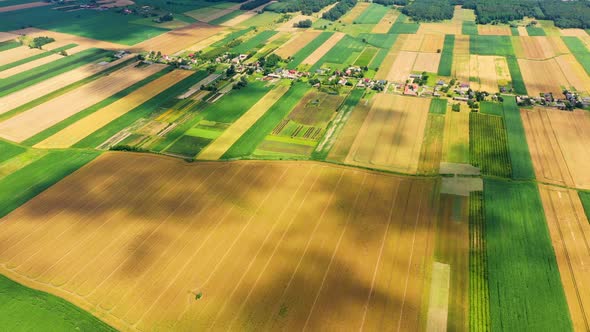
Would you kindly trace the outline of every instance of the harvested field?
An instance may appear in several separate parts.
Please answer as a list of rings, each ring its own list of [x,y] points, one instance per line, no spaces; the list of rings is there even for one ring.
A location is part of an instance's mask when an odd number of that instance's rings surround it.
[[[162,54],[169,55],[174,54],[189,47],[202,40],[204,40],[224,30],[224,28],[210,25],[205,23],[197,22],[181,28],[164,33],[135,45],[134,45],[132,49],[144,51],[156,50],[162,52]]]
[[[36,60],[30,61],[25,63],[0,72],[0,79],[3,79],[26,71],[52,62],[61,59],[63,56],[59,54],[53,54]],[[83,51],[87,49],[85,46],[78,46],[67,50],[67,54],[70,55]]]
[[[340,162],[344,162],[357,135],[370,111],[372,104],[367,100],[361,100],[353,110],[340,133],[337,137],[335,142],[326,159]]]
[[[521,113],[536,176],[539,181],[560,185],[570,186],[583,189],[590,189],[590,174],[587,170],[587,166],[590,161],[590,117],[585,111],[579,110],[572,112],[542,109],[528,110],[522,109]]]
[[[235,122],[218,138],[211,144],[210,144],[198,155],[198,159],[207,160],[215,160],[220,159],[231,146],[252,126],[267,112],[289,89],[289,86],[281,85],[269,92],[253,106],[241,117]]]
[[[285,59],[294,55],[304,47],[320,35],[322,33],[319,31],[305,31],[290,40],[277,49],[274,53],[281,57]]]
[[[561,54],[565,54],[569,53],[568,48],[560,37],[536,36],[522,36],[518,37],[513,37],[513,41],[515,52],[517,57],[526,59],[539,60],[549,59]]]
[[[367,2],[357,2],[357,4],[346,14],[340,19],[343,23],[348,24],[352,24],[371,4]]]
[[[304,60],[303,60],[302,64],[310,65],[314,65],[318,61],[336,45],[340,40],[346,36],[344,33],[336,32],[325,42]]]
[[[534,96],[540,96],[538,94],[550,92],[555,96],[561,96],[562,94],[563,88],[570,88],[570,84],[555,59],[552,59],[541,61],[518,59],[518,63],[529,95]]]
[[[0,13],[8,12],[25,9],[29,8],[33,8],[37,7],[46,6],[50,5],[52,3],[46,2],[30,2],[28,3],[21,4],[17,5],[7,6],[0,7]]]
[[[396,95],[380,94],[375,97],[373,105],[349,152],[346,163],[368,167],[383,169],[399,172],[415,174],[417,173],[425,127],[429,111],[430,99],[407,97]]]
[[[382,62],[375,76],[375,79],[386,79],[393,72],[395,68],[393,66],[398,57],[398,55],[402,47],[405,44],[406,38],[410,35],[404,34],[398,36],[393,46],[392,46]]]
[[[230,31],[223,31],[219,33],[207,38],[200,41],[193,45],[192,45],[186,49],[194,52],[202,51],[227,37],[230,33]]]
[[[418,54],[417,52],[410,52],[402,51],[397,54],[394,62],[393,62],[385,79],[391,82],[403,83],[407,80],[413,68],[417,58]]]
[[[461,35],[462,30],[462,26],[461,22],[455,21],[444,21],[446,22],[432,23],[424,22],[420,24],[417,34],[421,35],[428,34],[442,34],[444,38],[444,34],[453,35]]]
[[[105,64],[97,64],[95,63],[82,66],[71,70],[63,74],[58,75],[26,88],[17,91],[9,95],[0,98],[0,114],[5,113],[18,107],[26,104],[31,101],[67,86],[81,80],[120,64],[122,62],[127,61],[127,57],[122,59]]]
[[[563,73],[567,73],[566,77],[569,83],[569,85],[574,87],[580,92],[590,92],[590,77],[586,73],[582,66],[576,59],[572,54],[557,56],[555,60],[561,69]]]
[[[423,72],[423,71],[432,73],[436,73],[438,70],[439,64],[441,57],[441,53],[423,53],[418,53],[413,67],[413,71]]]
[[[573,29],[560,29],[560,32],[562,36],[581,37],[587,37],[588,35],[585,30],[581,29],[571,28]]]
[[[60,96],[0,123],[0,136],[13,141],[20,142],[81,111],[102,100],[163,69],[166,65],[152,65],[145,67],[138,68],[133,64],[65,94]]]
[[[521,26],[520,25],[517,29],[519,36],[528,36],[528,32],[526,28],[527,27]]]
[[[424,36],[422,35],[412,34],[408,34],[405,39],[404,43],[402,44],[401,51],[418,52],[420,51],[424,40]],[[441,43],[441,47],[442,49],[442,45]]]
[[[208,8],[208,7],[188,12],[184,14],[197,20],[208,23],[209,22],[231,13],[238,9],[233,7],[227,8]],[[239,4],[237,7],[239,8]]]
[[[423,40],[420,48],[420,52],[422,52],[439,53],[443,48],[445,36],[444,35],[439,33],[440,34],[427,34],[423,35]]]
[[[478,31],[479,35],[499,35],[510,36],[512,35],[511,30],[509,26],[497,25],[485,24],[487,25],[478,25]]]
[[[498,91],[498,81],[496,70],[496,58],[499,57],[491,56],[485,56],[471,55],[470,60],[470,76],[479,78],[479,85],[476,81],[471,83],[473,90],[481,90],[493,93]],[[506,69],[508,76],[510,71],[507,71],[507,63],[506,65]]]
[[[248,11],[222,23],[221,25],[227,27],[234,27],[252,18],[257,15],[258,15],[258,13],[254,11]]]
[[[4,32],[0,32],[0,42],[3,42],[15,39],[19,36],[16,34]]]
[[[43,148],[65,148],[70,147],[92,133],[147,101],[178,82],[192,74],[192,71],[176,70],[144,86],[128,95],[88,116],[64,129],[36,145],[36,147]]]
[[[420,159],[418,167],[418,174],[438,174],[442,157],[443,139],[445,123],[445,118],[443,114],[429,114],[425,129],[425,135],[424,137],[420,155]],[[431,109],[433,104],[436,99],[431,100]]]
[[[379,34],[383,34],[388,33],[391,28],[391,27],[397,19],[400,13],[399,12],[395,10],[389,9],[385,15],[380,21],[378,24],[376,24],[372,31],[372,33]]]
[[[457,78],[461,82],[465,83],[469,82],[470,74],[470,43],[469,36],[457,35],[455,38],[455,43],[453,55],[452,75]]]
[[[555,252],[563,286],[570,311],[574,330],[579,331],[590,330],[590,291],[588,279],[588,267],[590,263],[590,224],[585,214],[584,209],[577,192],[574,190],[544,185],[540,185],[539,189],[552,242]]]
[[[3,66],[25,58],[37,55],[42,53],[45,51],[34,48],[30,48],[27,46],[21,46],[0,52],[0,66]]]
[[[443,155],[442,160],[446,162],[457,163],[469,163],[470,159],[469,152],[470,141],[469,136],[469,112],[466,108],[459,112],[450,111],[446,115],[443,145]]]
[[[107,153],[2,219],[0,238],[0,271],[13,279],[60,296],[93,313],[118,329],[159,330],[259,330],[340,330],[348,328],[371,331],[394,329],[423,331],[428,301],[436,214],[437,180],[402,177],[308,162],[246,162],[189,164],[168,158],[135,154]],[[346,190],[363,186],[362,192]]]

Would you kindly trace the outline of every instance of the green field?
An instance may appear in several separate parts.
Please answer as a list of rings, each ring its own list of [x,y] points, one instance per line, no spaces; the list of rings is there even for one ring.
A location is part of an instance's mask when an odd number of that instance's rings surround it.
[[[470,53],[477,55],[487,55],[510,56],[514,56],[514,52],[512,44],[511,36],[501,36],[479,35],[470,35]]]
[[[384,17],[387,12],[388,8],[382,5],[373,3],[362,13],[355,20],[355,24],[375,24],[379,23],[382,18]]]
[[[50,51],[43,52],[33,56],[21,59],[17,61],[4,65],[0,66],[0,71],[3,71],[26,63],[46,57],[60,52],[65,51],[74,47],[78,45],[76,44],[69,44],[62,47],[57,48]]]
[[[204,110],[205,115],[204,120],[224,123],[232,123],[240,117],[262,98],[271,89],[265,85],[265,82],[255,82],[249,84],[247,87],[239,90],[233,90],[216,102],[208,107]]]
[[[462,34],[467,35],[478,35],[478,29],[476,23],[474,22],[465,21],[462,25]]]
[[[179,155],[191,158],[194,157],[213,140],[206,138],[184,135],[165,150],[168,153]]]
[[[356,60],[355,64],[353,65],[362,67],[367,66],[372,63],[372,61],[377,53],[378,53],[379,49],[372,47],[367,47],[360,55]]]
[[[22,45],[18,42],[13,40],[9,40],[9,41],[0,42],[0,52],[8,50],[21,46]]]
[[[6,215],[60,180],[66,176],[97,157],[100,153],[93,151],[57,150],[49,153],[36,161],[1,179],[0,180],[0,218]]]
[[[159,107],[170,99],[178,96],[209,75],[204,71],[198,71],[155,96],[148,101],[128,112],[124,115],[111,122],[107,125],[90,134],[85,138],[74,145],[73,147],[82,148],[94,148],[98,146],[114,135],[141,118],[146,118],[158,111]]]
[[[444,45],[442,51],[438,69],[438,75],[443,76],[451,76],[451,73],[453,61],[453,56],[455,37],[454,35],[445,35]]]
[[[480,107],[481,113],[485,114],[498,116],[501,117],[504,115],[503,107],[501,103],[494,102],[488,101],[484,101],[480,102]]]
[[[485,234],[485,218],[483,196],[483,192],[471,192],[469,198],[469,229],[470,239],[469,262],[469,303],[470,331],[490,331],[490,309],[488,279]]]
[[[490,300],[491,330],[520,331],[524,329],[530,331],[572,331],[572,325],[562,285],[537,186],[533,183],[520,183],[486,179],[484,185],[485,227],[485,241],[488,266],[487,265]]]
[[[390,49],[393,45],[397,39],[398,35],[396,34],[362,34],[357,38],[359,39],[368,45],[373,46],[379,48],[378,52],[377,52],[369,66],[370,69],[377,70],[385,59]]]
[[[213,47],[220,47],[234,40],[238,39],[256,28],[252,27],[251,27],[249,28],[235,31],[229,34],[224,38],[221,40],[216,42],[211,45]]]
[[[0,97],[4,96],[34,84],[41,82],[50,78],[69,71],[89,63],[94,62],[108,55],[110,52],[98,49],[89,49],[67,57],[65,57],[50,63],[29,70],[4,79],[0,79]]]
[[[388,33],[391,34],[415,34],[419,28],[419,23],[411,22],[409,22],[408,18],[405,14],[400,14],[397,19],[396,21],[391,27]]]
[[[503,95],[503,102],[504,118],[507,136],[507,140],[510,157],[510,162],[512,169],[512,177],[515,179],[534,179],[535,176],[525,133],[520,114],[520,110],[513,96]]]
[[[502,177],[511,177],[511,168],[506,136],[506,132],[502,117],[494,116],[471,112],[470,117],[469,129],[470,133],[470,160],[472,165],[479,167],[483,175],[490,175]]]
[[[448,103],[447,99],[437,98],[433,98],[430,105],[429,112],[435,114],[446,114],[447,107],[447,103]]]
[[[580,191],[579,193],[578,191],[579,196],[584,208],[585,213],[589,221],[590,219],[590,192],[584,192]]]
[[[543,28],[541,27],[537,27],[527,26],[526,29],[529,36],[545,36],[546,34]]]
[[[62,299],[44,292],[25,287],[1,275],[0,276],[0,311],[0,319],[2,322],[2,329],[8,331],[39,331],[43,330],[60,331],[116,331],[90,314],[82,310],[70,303]]]
[[[511,27],[511,32],[512,36],[518,36],[520,35],[517,27]]]
[[[509,69],[510,74],[512,81],[512,86],[515,93],[523,95],[527,95],[528,93],[518,63],[516,57],[512,56],[507,56],[506,58]]]
[[[19,154],[26,152],[26,148],[6,142],[7,141],[0,140],[0,164],[14,157]]]
[[[293,59],[287,66],[288,69],[295,69],[310,55],[326,41],[332,36],[333,32],[323,32],[311,42],[309,43],[301,49],[292,57]]]
[[[348,35],[346,35],[318,61],[311,67],[311,71],[322,68],[323,65],[328,64],[333,65],[337,65],[341,67],[352,65],[357,58],[353,56],[354,59],[351,60],[351,54],[360,54],[363,50],[365,46],[362,42]]]
[[[266,41],[278,32],[270,30],[266,30],[259,33],[255,36],[233,48],[232,51],[236,53],[249,53],[258,49],[262,47]]]
[[[306,83],[296,83],[260,118],[225,152],[221,159],[230,159],[249,156],[256,150],[256,148],[286,115],[287,116],[309,90],[310,88]]]
[[[579,63],[583,66],[587,74],[590,75],[590,52],[581,40],[577,37],[561,37],[569,49],[575,57]]]

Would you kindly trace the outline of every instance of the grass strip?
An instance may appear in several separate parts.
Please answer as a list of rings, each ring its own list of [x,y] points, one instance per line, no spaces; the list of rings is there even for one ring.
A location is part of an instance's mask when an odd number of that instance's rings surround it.
[[[524,80],[522,76],[518,62],[515,56],[507,56],[506,59],[511,77],[512,81],[512,86],[516,94],[524,95],[528,94]]]
[[[435,114],[446,114],[447,107],[447,103],[448,103],[447,99],[441,98],[433,98],[430,105],[429,112]]]
[[[505,124],[507,135],[508,148],[510,156],[510,160],[512,168],[512,175],[513,179],[534,179],[535,177],[534,171],[525,133],[519,108],[516,103],[515,96],[503,95],[503,105]]]
[[[1,163],[10,159],[26,151],[26,148],[24,148],[15,144],[2,140],[0,140],[0,163]]]
[[[0,42],[0,52],[8,50],[21,46],[22,45],[18,42],[13,40],[8,41]]]
[[[445,38],[438,69],[438,75],[443,76],[451,76],[451,73],[453,61],[453,53],[455,41],[455,35],[445,35]]]

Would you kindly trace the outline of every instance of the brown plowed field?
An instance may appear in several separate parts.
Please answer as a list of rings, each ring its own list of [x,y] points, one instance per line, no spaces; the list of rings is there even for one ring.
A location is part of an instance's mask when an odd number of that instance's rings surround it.
[[[413,174],[417,172],[422,142],[430,104],[430,99],[384,94],[380,94],[375,97],[373,105],[349,152],[346,163],[363,166]]]
[[[90,311],[121,330],[318,330],[415,331],[424,329],[432,260],[438,180],[400,177],[355,169],[309,162],[217,162],[189,164],[168,158],[136,154],[107,153],[4,218],[0,224],[0,272],[22,283],[60,296]]]
[[[0,137],[8,139],[16,142],[20,142],[56,124],[81,111],[107,98],[145,78],[163,69],[166,66],[158,64],[137,68],[134,63],[130,65],[74,90],[64,94],[38,106],[32,108],[5,121],[0,124]]]
[[[522,109],[521,114],[537,179],[540,181],[560,185],[573,186],[584,189],[590,189],[590,172],[588,172],[588,166],[590,162],[590,117],[585,111],[578,110],[571,112],[543,109],[526,110]]]
[[[551,59],[542,61],[518,59],[519,66],[529,95],[534,96],[539,96],[540,93],[552,92],[554,96],[558,97],[562,95],[563,88],[570,88],[570,84],[555,59]]]
[[[590,261],[590,226],[577,192],[573,190],[544,185],[539,185],[540,193],[551,238],[555,251],[562,282],[575,331],[590,331],[590,280],[588,276]]]

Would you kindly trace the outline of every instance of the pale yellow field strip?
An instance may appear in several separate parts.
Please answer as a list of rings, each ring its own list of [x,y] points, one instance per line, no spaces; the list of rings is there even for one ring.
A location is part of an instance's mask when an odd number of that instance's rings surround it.
[[[498,91],[498,80],[496,70],[496,56],[471,56],[473,57],[477,57],[477,65],[478,71],[477,71],[480,82],[479,90],[487,91],[488,92],[493,93]]]
[[[291,39],[286,42],[279,47],[274,51],[275,54],[285,59],[293,55],[310,42],[318,36],[322,32],[316,31],[306,31],[299,33],[293,33]]]
[[[568,48],[560,37],[552,36],[522,36],[518,37],[513,37],[513,40],[517,57],[534,60],[542,60],[552,58],[558,55],[570,53]]]
[[[27,46],[18,46],[18,47],[7,50],[0,52],[0,66],[6,65],[22,59],[40,54],[46,51],[35,48],[30,48]]]
[[[336,32],[325,42],[304,60],[303,60],[302,64],[309,65],[313,65],[335,46],[346,34],[340,32]]]
[[[281,85],[269,92],[253,106],[241,117],[234,123],[230,127],[225,130],[223,134],[210,144],[198,155],[197,159],[206,160],[215,160],[220,159],[223,154],[261,117],[289,90],[289,86]]]
[[[195,44],[187,48],[188,51],[198,52],[203,50],[215,43],[223,39],[232,32],[228,30],[227,31],[223,31],[217,34],[203,40],[202,40]]]
[[[424,72],[437,73],[439,64],[441,57],[441,53],[425,53],[421,52],[418,53],[413,67],[413,71]]]
[[[23,9],[39,7],[43,6],[47,6],[51,4],[50,2],[30,2],[30,3],[8,6],[0,7],[0,13],[14,11]]]
[[[463,35],[457,35],[455,38],[455,43],[452,70],[453,76],[457,78],[459,82],[468,83],[470,76],[470,58],[469,49],[470,45],[469,36]]]
[[[584,69],[577,60],[572,54],[557,56],[555,60],[561,69],[563,73],[567,73],[566,77],[569,83],[569,85],[575,87],[577,91],[589,93],[590,91],[590,77],[586,73]]]
[[[430,33],[424,35],[424,38],[420,47],[420,52],[440,53],[443,47],[445,37],[444,34],[440,34]]]
[[[132,64],[95,81],[60,96],[0,123],[0,137],[14,141],[20,142],[107,98],[120,91],[149,76],[161,70],[166,65],[152,65],[145,67],[135,67],[135,63]]]
[[[73,145],[87,136],[149,100],[161,92],[187,77],[192,73],[191,71],[179,70],[175,70],[151,82],[128,95],[105,107],[76,122],[36,145],[37,148],[66,148]]]
[[[475,55],[471,55],[469,61],[469,69],[470,77],[476,77],[478,81],[472,82],[470,78],[470,81],[469,79],[471,88],[475,90],[480,90],[479,67],[479,56]]]
[[[188,48],[203,40],[205,40],[225,30],[225,28],[210,25],[206,23],[198,22],[170,31],[147,40],[135,45],[130,49],[148,51],[154,50],[159,51],[163,54],[171,55]]]
[[[449,111],[445,116],[445,134],[443,137],[443,153],[442,160],[446,162],[455,163],[462,163],[467,164],[470,162],[469,157],[469,108],[461,104],[462,108],[460,112]]]
[[[455,39],[454,51],[454,55],[469,55],[470,53],[470,39],[468,35],[457,35]]]
[[[370,5],[370,3],[368,2],[357,2],[357,4],[346,14],[341,18],[342,23],[348,24],[352,24]]]
[[[400,14],[397,10],[389,9],[388,10],[384,16],[380,21],[379,23],[375,25],[372,31],[372,33],[376,33],[381,34],[388,33],[391,28],[392,25],[394,24]]]
[[[0,72],[0,80],[20,73],[52,62],[63,58],[63,56],[58,54],[55,54],[48,56],[32,61],[23,64]],[[72,55],[87,49],[87,47],[83,46],[77,46],[67,50],[68,55]]]
[[[220,25],[228,27],[233,27],[238,25],[243,22],[257,15],[258,15],[258,13],[254,11],[247,11],[240,15],[225,22]]]
[[[512,80],[510,74],[508,65],[505,57],[496,56],[494,60],[497,79],[498,84],[503,86],[508,84],[508,82]]]
[[[417,34],[435,34],[444,35],[446,34],[461,35],[462,30],[462,26],[461,21],[443,21],[445,22],[433,23],[429,23],[425,22],[420,24]]]
[[[100,64],[94,63],[82,66],[63,74],[58,75],[36,84],[15,92],[11,94],[0,98],[0,114],[7,112],[45,95],[60,89],[66,86],[103,71],[127,60],[126,56],[125,58],[121,59],[105,64]]]
[[[537,96],[541,93],[546,93],[551,92],[555,96],[559,96],[562,94],[563,88],[569,88],[569,82],[555,59],[551,59],[542,61],[518,59],[519,66],[528,92],[531,96]]]
[[[487,24],[485,25],[477,25],[479,35],[499,35],[510,36],[512,35],[510,27],[506,25],[493,25]]]
[[[0,42],[2,42],[15,39],[19,37],[17,36],[19,35],[10,33],[4,32],[0,32]]]
[[[381,80],[386,80],[392,70],[392,67],[397,58],[400,51],[408,35],[407,34],[403,34],[398,36],[397,40],[389,51],[375,76],[376,79]]]
[[[317,21],[318,18],[314,16],[302,15],[296,15],[276,29],[274,30],[278,31],[289,32],[293,32],[301,30],[302,29],[294,27],[294,24],[298,23],[301,21],[306,20],[310,20],[313,22]]]
[[[586,31],[582,29],[573,28],[571,29],[560,29],[560,31],[561,35],[565,36],[580,37],[586,37],[590,36],[586,33]]]
[[[414,65],[418,56],[418,52],[412,52],[401,51],[397,55],[386,77],[386,80],[391,82],[402,83],[408,79]]]
[[[169,158],[140,154],[106,153],[3,218],[0,236],[0,269],[3,274],[24,284],[60,296],[89,311],[119,330],[214,331],[278,331],[339,331],[424,330],[434,245],[434,237],[439,180],[403,177],[351,168],[311,162],[261,162],[255,161],[187,163]]]
[[[590,266],[590,224],[585,214],[584,209],[577,192],[574,190],[545,185],[539,185],[541,197],[552,242],[554,248],[561,277],[572,320],[574,331],[590,331],[590,283],[588,277],[588,266]]]
[[[48,30],[44,30],[36,28],[26,28],[24,29],[12,31],[12,33],[23,35],[34,38],[34,37],[45,36],[53,38],[57,41],[70,43],[74,43],[81,46],[85,46],[88,48],[99,48],[111,50],[127,50],[131,48],[126,45],[119,44],[97,40],[79,36],[58,32]]]
[[[427,317],[427,326],[426,331],[435,332],[447,332],[447,327],[449,298],[450,280],[451,268],[449,264],[433,262],[430,290],[430,294],[429,307]]]
[[[411,34],[407,34],[407,37],[401,48],[401,51],[415,52],[419,52],[421,49],[425,36],[423,35]]]
[[[519,35],[520,36],[528,36],[528,31],[525,26],[520,26],[517,28]]]

